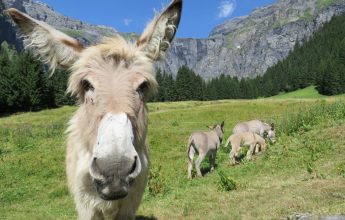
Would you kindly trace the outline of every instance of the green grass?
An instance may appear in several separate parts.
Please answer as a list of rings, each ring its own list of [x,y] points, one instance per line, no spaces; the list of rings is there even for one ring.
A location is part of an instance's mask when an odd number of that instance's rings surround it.
[[[332,104],[334,99],[316,104],[317,99],[304,100],[282,99],[263,99],[250,101],[242,100],[238,101],[230,100],[203,102],[150,103],[149,128],[148,135],[152,168],[150,185],[146,191],[137,215],[157,217],[159,219],[276,219],[285,218],[293,213],[334,214],[345,213],[345,164],[344,160],[345,140],[345,116],[341,109],[345,109],[343,102]],[[68,120],[75,110],[74,106],[33,113],[26,113],[0,119],[0,219],[76,219],[73,201],[67,190],[64,167],[65,137],[64,131]],[[229,150],[222,148],[217,156],[217,172],[208,173],[202,178],[187,180],[186,142],[191,132],[197,130],[207,130],[206,126],[225,120],[226,138],[230,135],[232,128],[237,122],[255,118],[275,122],[280,130],[277,144],[269,146],[268,151],[255,156],[252,161],[243,161],[239,166],[229,166],[228,156]],[[293,129],[287,133],[288,128],[296,124],[303,129]],[[206,159],[202,165],[203,171],[208,170],[208,163]],[[301,109],[317,109],[303,115]],[[228,186],[227,179],[231,184],[231,191],[223,190]],[[298,124],[301,119],[304,123]]]
[[[309,86],[309,87],[291,92],[287,93],[282,93],[278,95],[269,98],[285,99],[294,98],[322,98],[327,97],[320,94],[318,92],[315,88],[315,86]]]

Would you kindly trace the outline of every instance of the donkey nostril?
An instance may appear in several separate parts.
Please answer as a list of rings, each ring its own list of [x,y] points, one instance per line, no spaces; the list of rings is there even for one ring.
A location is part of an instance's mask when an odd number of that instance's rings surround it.
[[[129,173],[127,174],[131,174],[135,171],[137,164],[137,156],[134,157],[134,162]]]

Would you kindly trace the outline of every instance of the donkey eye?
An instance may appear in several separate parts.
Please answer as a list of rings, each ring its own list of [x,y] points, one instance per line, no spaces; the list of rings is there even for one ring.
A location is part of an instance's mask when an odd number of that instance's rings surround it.
[[[137,92],[144,94],[148,88],[148,84],[147,81],[144,81],[144,82],[140,84],[141,85],[137,88]]]
[[[82,86],[85,92],[86,91],[91,91],[89,90],[94,91],[94,88],[91,83],[87,80],[83,80],[82,82]]]

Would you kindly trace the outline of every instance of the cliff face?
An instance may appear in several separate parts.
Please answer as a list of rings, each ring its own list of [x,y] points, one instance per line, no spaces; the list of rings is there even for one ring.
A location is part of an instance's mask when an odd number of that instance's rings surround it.
[[[241,77],[248,77],[262,74],[271,66],[286,57],[297,41],[302,42],[309,37],[323,24],[328,21],[335,15],[337,15],[345,11],[345,0],[335,0],[331,1],[321,0],[280,0],[275,4],[254,10],[250,15],[233,19],[214,28],[207,39],[176,39],[167,55],[167,60],[157,65],[158,67],[175,74],[180,66],[185,65],[193,69],[204,78],[208,79],[223,74]]]
[[[334,16],[345,11],[345,0],[279,0],[275,4],[257,9],[247,16],[232,19],[214,28],[207,39],[175,39],[167,55],[167,59],[157,64],[156,66],[175,75],[179,67],[186,65],[194,70],[204,78],[208,79],[223,74],[241,77],[249,77],[264,73],[269,67],[286,57],[297,41],[302,42],[313,34],[317,29]],[[62,15],[56,12],[48,5],[38,1],[26,0],[0,0],[5,4],[1,7],[15,7],[35,18],[44,21],[62,31],[79,40],[86,45],[98,41],[104,36],[110,36],[118,33],[112,28],[88,24]],[[6,39],[11,42],[15,33],[9,22],[0,14],[0,29],[9,31],[5,32],[1,31],[0,40]],[[17,48],[21,46],[21,42],[18,38],[15,42]]]

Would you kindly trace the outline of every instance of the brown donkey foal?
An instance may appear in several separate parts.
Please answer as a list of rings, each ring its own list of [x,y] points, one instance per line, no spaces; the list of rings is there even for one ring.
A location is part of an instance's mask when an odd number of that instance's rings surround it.
[[[208,154],[210,157],[211,167],[211,171],[215,170],[214,169],[216,157],[217,150],[218,150],[222,141],[224,132],[224,121],[220,124],[212,126],[214,127],[209,127],[212,131],[204,132],[193,132],[189,138],[188,144],[187,148],[188,148],[187,152],[188,160],[188,178],[191,179],[192,175],[193,159],[196,151],[199,155],[195,163],[197,174],[200,178],[202,175],[200,169],[201,163]]]
[[[156,89],[156,82],[153,76],[153,62],[163,56],[174,37],[179,23],[182,6],[182,0],[173,0],[171,4],[149,24],[136,43],[128,42],[119,35],[108,39],[99,44],[85,48],[76,40],[42,22],[38,21],[15,9],[8,9],[7,12],[17,24],[23,33],[27,46],[33,49],[42,60],[49,65],[52,71],[57,67],[69,68],[71,72],[68,87],[69,92],[79,97],[80,106],[69,123],[66,165],[69,189],[73,195],[78,213],[79,219],[85,220],[92,219],[134,219],[136,211],[139,206],[147,180],[149,160],[146,137],[147,131],[147,113],[146,102],[148,95]]]

